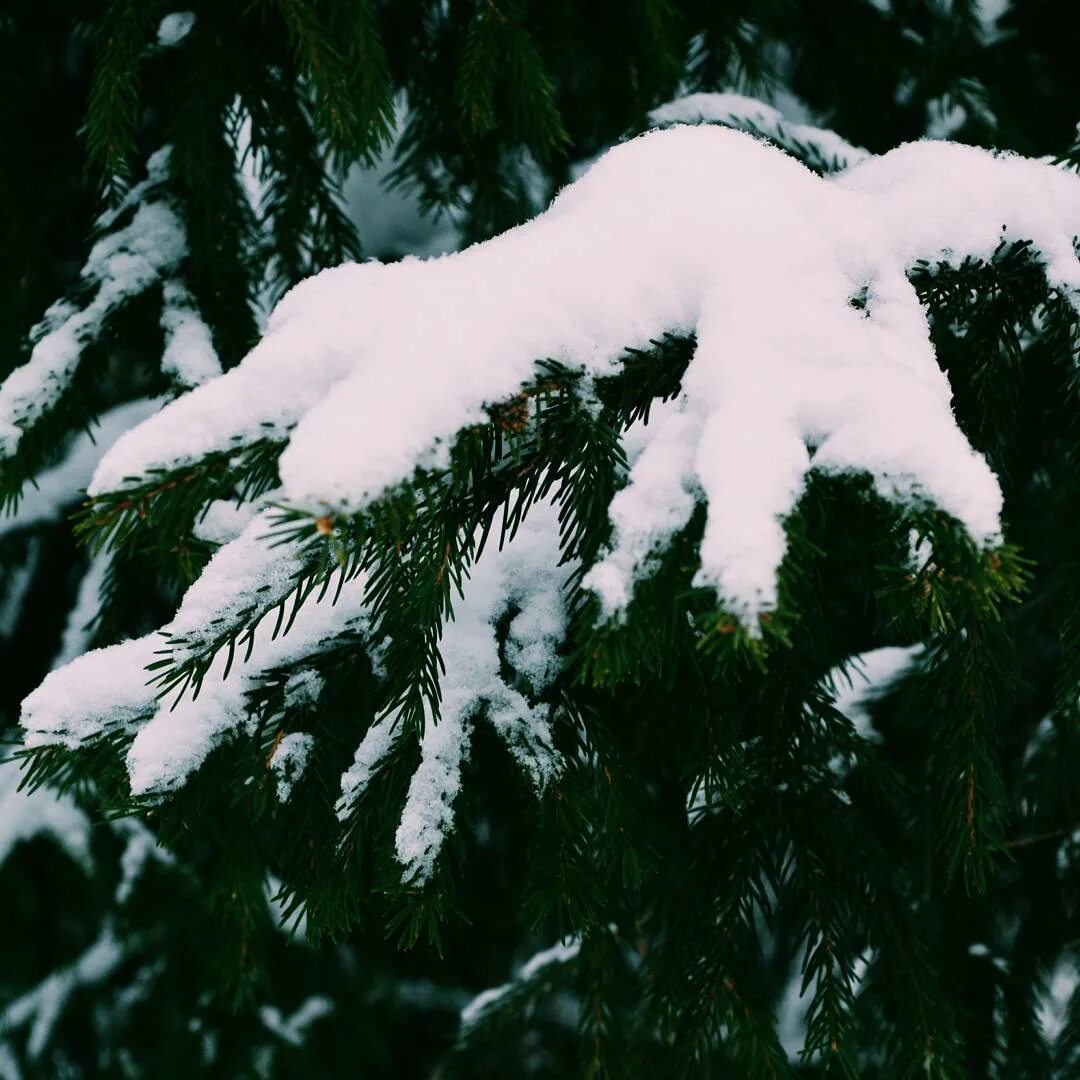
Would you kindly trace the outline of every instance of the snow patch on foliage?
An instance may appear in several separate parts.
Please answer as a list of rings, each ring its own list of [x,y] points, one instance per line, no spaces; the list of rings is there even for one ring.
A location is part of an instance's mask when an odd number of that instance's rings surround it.
[[[302,732],[292,732],[282,737],[270,759],[270,767],[275,777],[277,797],[282,804],[288,801],[295,785],[301,778],[306,770],[315,742],[314,735]]]
[[[321,603],[311,600],[301,608],[288,633],[260,642],[252,658],[226,677],[227,649],[218,654],[196,697],[186,696],[170,710],[168,704],[160,705],[152,718],[140,727],[126,757],[133,794],[157,793],[178,788],[224,738],[245,724],[251,713],[247,694],[259,687],[273,669],[285,668],[332,645],[345,632],[366,626],[364,603],[364,578],[348,582],[334,606],[328,599]],[[265,616],[256,631],[269,639],[275,615]],[[301,744],[292,742],[290,748],[299,752]],[[300,765],[295,756],[292,765]]]
[[[701,495],[694,474],[694,458],[700,435],[700,420],[686,411],[686,400],[684,396],[676,402],[655,410],[650,423],[641,427],[636,439],[641,448],[631,466],[627,485],[616,494],[610,503],[609,516],[614,530],[611,550],[589,570],[582,583],[600,598],[605,614],[610,617],[624,610],[630,601],[634,582],[647,573],[653,559],[680,529],[686,526]]]
[[[454,824],[454,801],[461,787],[461,768],[468,754],[473,718],[482,712],[539,791],[561,772],[561,760],[552,743],[547,709],[533,704],[503,678],[496,624],[512,611],[504,645],[505,660],[537,696],[548,687],[560,668],[557,649],[565,634],[567,614],[563,592],[571,568],[559,566],[558,512],[548,504],[534,505],[514,538],[500,551],[483,552],[463,586],[464,597],[454,605],[453,618],[445,624],[440,648],[439,713],[426,709],[420,763],[412,778],[394,843],[405,881],[423,883],[430,877],[443,844]],[[398,718],[391,715],[373,723],[357,748],[353,763],[341,778],[341,794],[335,809],[344,822],[401,737]]]
[[[371,781],[397,745],[400,732],[396,724],[389,719],[384,717],[373,722],[357,747],[353,761],[341,777],[340,795],[335,805],[335,812],[340,820],[345,820],[358,799],[365,793]]]
[[[23,1075],[14,1051],[9,1043],[0,1041],[0,1080],[22,1080]]]
[[[270,543],[275,521],[272,511],[265,511],[253,517],[236,539],[219,548],[202,574],[186,592],[175,617],[160,633],[166,638],[178,643],[177,659],[194,654],[209,645],[221,627],[235,621],[253,607],[255,596],[283,597],[292,591],[296,580],[297,567],[295,546],[288,544],[274,546]]]
[[[126,839],[125,847],[121,857],[121,879],[116,889],[115,900],[120,906],[128,903],[146,867],[153,861],[165,866],[173,866],[175,861],[172,855],[158,844],[157,836],[139,821],[133,818],[124,818],[113,822],[114,831]]]
[[[304,1044],[307,1028],[317,1020],[333,1013],[335,1006],[331,999],[321,995],[311,995],[290,1016],[285,1016],[274,1006],[263,1006],[259,1011],[260,1018],[267,1030],[291,1046],[300,1047]]]
[[[191,31],[196,21],[196,14],[191,11],[179,11],[165,15],[161,20],[158,27],[157,36],[158,45],[163,48],[173,47],[181,42]]]
[[[316,669],[306,668],[295,672],[289,676],[284,689],[284,703],[286,710],[300,710],[313,708],[317,702],[325,684],[325,679]]]
[[[107,731],[134,727],[139,719],[153,709],[154,691],[148,684],[147,666],[157,660],[158,638],[146,637],[109,646],[86,653],[53,672],[22,703],[21,719],[27,748],[48,745],[62,745],[72,749],[96,738]]]
[[[238,538],[244,530],[269,503],[276,496],[275,492],[268,492],[258,498],[248,502],[240,502],[230,499],[213,500],[208,504],[192,530],[195,537],[208,543],[223,545]]]
[[[1068,1021],[1070,1004],[1080,985],[1080,966],[1070,957],[1059,959],[1051,973],[1046,993],[1038,1004],[1037,1013],[1039,1024],[1046,1039],[1052,1043],[1058,1040]]]
[[[461,767],[468,754],[472,716],[485,705],[487,718],[537,788],[542,789],[561,771],[560,759],[551,741],[547,710],[533,705],[517,690],[507,685],[501,674],[496,624],[508,609],[519,608],[509,627],[506,652],[508,661],[522,663],[519,673],[527,676],[535,693],[543,692],[559,669],[556,648],[564,636],[566,616],[562,593],[567,571],[559,569],[557,512],[548,504],[535,505],[513,540],[500,551],[485,551],[474,567],[452,621],[445,625],[440,650],[444,670],[440,680],[439,717],[427,713],[421,747],[422,761],[413,776],[395,840],[396,855],[404,867],[403,880],[422,883],[430,877],[441,846],[453,828],[453,804],[461,784]]]
[[[267,1030],[289,1045],[295,1047],[302,1047],[306,1039],[308,1028],[318,1020],[333,1013],[335,1009],[334,1003],[330,998],[320,995],[311,995],[291,1014],[286,1016],[276,1006],[268,1005],[259,1008],[259,1018]]]
[[[56,1025],[73,994],[81,987],[95,986],[105,981],[119,966],[125,958],[125,953],[112,928],[107,924],[95,942],[72,964],[49,975],[35,989],[12,1001],[0,1013],[0,1037],[27,1024],[31,1026],[25,1050],[31,1061],[36,1061],[49,1043]]]
[[[990,42],[995,40],[1002,34],[998,28],[998,23],[1011,6],[1011,0],[976,0],[975,6],[985,41]]]
[[[185,387],[197,386],[221,374],[222,369],[213,344],[211,332],[199,314],[193,298],[184,285],[174,279],[164,283],[161,324],[165,334],[165,348],[161,363],[163,371]]]
[[[404,869],[401,879],[421,886],[430,878],[443,843],[452,832],[454,819],[454,802],[461,786],[461,765],[468,754],[471,729],[464,710],[476,700],[470,692],[458,690],[443,694],[440,719],[428,718],[421,744],[422,759],[412,777],[402,817],[395,835],[395,852]],[[452,659],[459,659],[458,654],[451,652]]]

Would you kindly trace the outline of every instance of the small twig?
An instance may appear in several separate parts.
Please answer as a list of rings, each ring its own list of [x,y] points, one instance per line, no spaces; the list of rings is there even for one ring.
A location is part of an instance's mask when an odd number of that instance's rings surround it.
[[[1009,840],[1005,842],[1005,848],[1013,848],[1026,846],[1062,837],[1074,831],[1078,827],[1066,827],[1055,830]]]

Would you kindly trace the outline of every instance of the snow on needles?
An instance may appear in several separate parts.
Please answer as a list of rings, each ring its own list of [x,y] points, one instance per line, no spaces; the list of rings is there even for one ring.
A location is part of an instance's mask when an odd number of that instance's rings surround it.
[[[869,472],[884,497],[929,500],[958,518],[979,543],[998,539],[1001,498],[996,479],[953,422],[948,382],[936,363],[924,312],[905,273],[918,259],[990,258],[1002,239],[1031,239],[1052,285],[1077,298],[1080,270],[1071,241],[1080,228],[1080,179],[1044,164],[947,143],[915,143],[862,162],[834,178],[820,178],[788,155],[741,132],[705,124],[653,132],[611,149],[534,221],[452,256],[392,264],[347,264],[320,274],[293,288],[272,314],[266,336],[237,368],[180,398],[118,442],[99,467],[90,492],[115,490],[133,478],[267,435],[290,440],[280,461],[283,500],[314,509],[356,510],[423,463],[439,463],[456,431],[483,418],[484,404],[507,398],[532,376],[536,359],[551,357],[597,376],[614,372],[625,347],[643,348],[664,332],[696,332],[698,344],[677,413],[631,481],[683,507],[677,489],[698,492],[709,502],[698,583],[711,586],[747,621],[775,604],[775,575],[786,546],[781,521],[794,508],[809,469]],[[625,570],[663,530],[620,521],[613,563],[593,579],[609,609],[617,609],[628,589]],[[863,289],[869,299],[863,311],[849,303]]]
[[[178,787],[224,737],[246,723],[252,711],[247,696],[275,669],[284,668],[331,645],[347,630],[364,630],[367,615],[363,606],[364,580],[363,575],[346,584],[335,606],[330,601],[306,603],[300,610],[289,632],[271,639],[272,619],[268,616],[260,626],[264,639],[259,641],[251,659],[225,678],[226,649],[219,653],[196,698],[187,695],[171,710],[167,701],[158,707],[151,719],[140,727],[128,752],[127,764],[133,794],[165,791]],[[300,761],[295,759],[288,778],[298,779]]]
[[[512,981],[484,990],[469,1001],[460,1011],[460,1027],[462,1033],[468,1032],[505,1001],[508,997],[528,983],[547,974],[553,966],[565,965],[574,961],[580,953],[581,939],[576,936],[571,936],[535,954],[517,970]]]
[[[446,624],[440,647],[443,668],[438,716],[426,715],[419,766],[412,778],[395,841],[396,855],[404,867],[403,880],[423,884],[430,876],[443,843],[453,827],[455,799],[461,786],[461,767],[468,756],[472,718],[484,706],[488,720],[537,789],[543,789],[561,770],[559,757],[551,742],[546,708],[535,706],[502,679],[495,623],[512,607],[519,609],[509,625],[505,647],[506,659],[537,693],[544,691],[559,668],[556,649],[564,636],[566,617],[563,590],[569,570],[559,566],[559,537],[556,510],[548,504],[534,506],[513,540],[500,551],[486,551],[476,564],[451,621]],[[375,723],[358,749],[354,763],[344,775],[337,813],[344,820],[394,745],[394,717]]]
[[[281,739],[270,760],[270,767],[275,776],[277,795],[281,802],[287,802],[295,785],[305,772],[314,744],[314,736],[304,732],[292,732]]]
[[[93,246],[80,277],[95,290],[89,303],[81,309],[64,300],[53,305],[30,334],[34,344],[28,362],[14,370],[0,387],[0,458],[14,454],[25,430],[53,406],[70,382],[85,344],[99,335],[105,319],[121,305],[176,268],[187,252],[186,234],[178,215],[164,202],[150,197],[167,173],[168,149],[153,154],[148,162],[148,179],[131,190],[119,208],[104,215],[97,225],[106,232]],[[112,229],[119,215],[134,207],[134,216],[124,228]]]
[[[161,324],[167,338],[162,359],[162,370],[176,380],[181,386],[194,387],[222,373],[221,365],[213,344],[211,332],[198,313],[194,299],[185,286],[175,279],[164,282]]]
[[[175,619],[160,632],[87,653],[53,673],[22,703],[22,718],[27,746],[58,744],[73,747],[115,729],[137,732],[127,755],[132,793],[162,792],[179,786],[225,736],[243,725],[249,716],[248,695],[272,672],[315,654],[346,631],[363,628],[366,616],[363,604],[364,576],[357,577],[343,587],[337,604],[309,602],[300,609],[288,634],[273,637],[274,614],[266,615],[256,627],[253,657],[225,678],[229,650],[220,650],[196,697],[189,694],[171,708],[171,698],[158,703],[156,687],[147,684],[147,667],[159,659],[164,639],[184,639],[187,649],[197,649],[216,626],[243,611],[252,591],[283,596],[292,588],[294,567],[281,547],[272,549],[265,539],[271,523],[260,515],[231,543],[220,549],[185,595]]]

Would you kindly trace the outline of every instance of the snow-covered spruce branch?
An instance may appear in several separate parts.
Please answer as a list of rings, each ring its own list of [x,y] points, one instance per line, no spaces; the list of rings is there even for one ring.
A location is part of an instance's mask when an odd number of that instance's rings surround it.
[[[95,939],[80,955],[49,973],[35,987],[6,1001],[0,1009],[0,1046],[20,1030],[26,1028],[26,1053],[31,1061],[39,1060],[48,1048],[72,996],[84,989],[104,984],[120,966],[142,951],[143,942],[119,939],[110,920],[106,918]],[[91,846],[92,822],[70,796],[43,789],[27,793],[18,790],[19,774],[16,769],[0,770],[0,868],[18,844],[45,836],[53,841],[89,876],[94,868]],[[122,907],[128,904],[145,868],[153,861],[171,867],[173,858],[157,844],[155,836],[141,823],[130,818],[113,821],[110,828],[124,843],[114,901]],[[103,1008],[117,1008],[123,999],[123,990]]]
[[[697,351],[685,378],[678,411],[644,454],[622,502],[651,498],[671,506],[666,532],[679,526],[698,489],[709,502],[699,579],[748,619],[771,607],[784,546],[781,518],[793,508],[811,463],[821,472],[868,471],[888,499],[924,498],[954,515],[979,542],[999,536],[1000,495],[995,479],[954,424],[947,381],[936,364],[924,313],[904,273],[920,260],[989,259],[1004,236],[1031,240],[1052,286],[1075,298],[1080,278],[1072,237],[1080,226],[1080,181],[1043,164],[945,143],[913,143],[829,179],[818,178],[790,158],[741,133],[706,126],[672,128],[631,141],[609,152],[535,221],[457,255],[385,266],[352,264],[324,272],[296,287],[275,310],[265,338],[236,370],[177,401],[120,441],[99,467],[90,494],[120,489],[126,480],[268,436],[289,440],[280,460],[283,501],[318,512],[358,510],[421,464],[442,464],[454,433],[484,419],[484,403],[507,399],[532,376],[536,360],[550,357],[595,376],[611,374],[625,347],[643,347],[666,332],[697,333]],[[622,527],[616,505],[617,546],[594,580],[614,611],[621,605],[637,547],[664,539],[655,528]],[[743,468],[746,448],[755,450],[755,469]],[[861,310],[850,301],[865,290]]]
[[[86,302],[63,299],[52,305],[31,333],[32,348],[27,362],[14,370],[0,386],[0,468],[17,454],[25,436],[56,409],[73,384],[84,349],[100,338],[108,318],[132,300],[158,284],[162,290],[161,324],[165,341],[160,370],[180,388],[193,387],[222,373],[212,338],[180,273],[189,248],[183,222],[165,192],[170,150],[166,147],[152,155],[147,162],[147,178],[129,191],[120,203],[97,219],[95,231],[99,234],[81,271],[79,289]],[[16,497],[18,488],[3,494]]]
[[[454,799],[460,787],[461,770],[469,749],[471,718],[481,710],[537,790],[542,790],[562,769],[551,739],[546,708],[534,706],[520,691],[504,682],[496,626],[505,613],[513,612],[505,643],[506,659],[536,695],[547,688],[560,667],[556,651],[566,632],[565,584],[568,572],[559,565],[559,532],[552,507],[543,503],[533,509],[512,543],[476,562],[462,602],[455,607],[453,620],[444,625],[439,652],[443,669],[438,688],[438,714],[426,714],[421,741],[421,763],[413,775],[394,846],[407,878],[423,883],[430,877],[443,840],[452,831]],[[395,716],[378,719],[359,746],[353,764],[343,777],[337,814],[343,819],[350,815],[374,774],[396,744]]]
[[[95,986],[107,980],[125,959],[125,951],[110,925],[106,925],[97,940],[68,967],[54,972],[45,978],[37,987],[8,1004],[0,1014],[0,1036],[7,1035],[25,1024],[30,1024],[27,1052],[32,1061],[39,1058],[46,1047],[56,1024],[72,995],[81,988]]]
[[[484,990],[469,1001],[460,1011],[459,1043],[466,1043],[476,1030],[483,1025],[495,1014],[513,1006],[527,995],[537,981],[548,978],[559,969],[572,965],[580,953],[582,941],[577,937],[570,937],[536,953],[517,969],[511,981]]]
[[[415,635],[427,624],[437,637],[453,591],[460,591],[462,563],[496,525],[501,537],[515,531],[528,504],[553,488],[560,498],[562,473],[573,472],[560,460],[567,444],[582,445],[600,436],[603,453],[621,461],[609,424],[597,422],[573,392],[574,375],[553,368],[524,395],[492,413],[492,424],[466,434],[453,451],[457,478],[431,473],[429,483],[403,487],[358,516],[317,518],[271,505],[277,493],[269,489],[279,446],[266,442],[232,455],[211,455],[197,465],[168,473],[119,497],[103,496],[91,500],[76,527],[96,545],[121,546],[136,528],[155,530],[171,544],[193,526],[197,536],[215,543],[232,542],[218,554],[211,577],[228,581],[225,590],[196,586],[184,605],[193,617],[176,617],[153,643],[153,680],[159,694],[198,688],[220,650],[228,649],[227,671],[234,655],[250,653],[257,627],[274,638],[288,630],[301,607],[310,600],[337,596],[344,584],[360,574],[371,574],[378,582],[365,601],[378,637],[391,642],[383,660],[392,669],[397,653],[411,666]],[[567,554],[573,554],[585,531],[573,506],[562,513],[572,530],[565,539]],[[613,419],[634,414],[635,401],[613,401],[608,409]],[[655,374],[641,361],[643,386],[654,388]],[[405,693],[390,691],[387,701],[395,712]],[[238,506],[222,497],[231,491],[246,502]],[[241,586],[235,574],[247,573],[248,586]]]
[[[276,547],[266,542],[275,519],[265,510],[219,550],[164,632],[172,641],[164,685],[202,689],[169,712],[146,685],[144,668],[157,665],[160,638],[147,638],[88,655],[52,676],[23,705],[28,745],[79,744],[124,730],[133,792],[163,792],[182,784],[216,744],[247,722],[247,695],[272,670],[301,669],[346,630],[365,639],[394,688],[343,778],[338,813],[347,822],[373,773],[402,736],[421,737],[421,757],[395,843],[408,880],[426,881],[450,824],[472,715],[486,713],[539,785],[559,770],[541,712],[502,678],[493,625],[519,603],[519,669],[542,693],[567,624],[556,601],[570,568],[555,570],[560,555],[587,555],[585,582],[609,617],[619,617],[654,558],[705,504],[697,577],[751,633],[777,605],[777,574],[785,552],[784,520],[795,508],[810,472],[869,475],[880,497],[911,510],[933,505],[960,523],[976,547],[999,543],[1001,495],[995,478],[952,419],[949,384],[936,362],[924,310],[908,274],[928,265],[955,267],[993,259],[1003,241],[1027,240],[1051,287],[1076,308],[1080,273],[1072,238],[1080,228],[1080,180],[1044,164],[949,144],[912,144],[823,180],[776,148],[722,127],[675,127],[628,142],[607,154],[534,222],[454,256],[385,266],[348,264],[296,287],[274,311],[265,337],[238,368],[182,397],[120,440],[101,463],[89,491],[99,503],[138,497],[160,479],[257,442],[282,447],[276,500],[295,509]],[[567,541],[581,532],[567,485],[555,485],[560,521],[537,499],[571,448],[557,446],[525,468],[508,448],[486,459],[501,466],[504,485],[469,498],[470,483],[488,483],[483,469],[453,468],[463,432],[491,430],[490,403],[509,402],[502,424],[514,431],[513,396],[538,381],[538,360],[575,374],[577,396],[603,401],[603,382],[666,335],[697,341],[674,400],[637,431],[627,485],[611,498],[621,422],[598,441],[611,486],[597,485],[614,530],[610,549],[598,559]],[[456,517],[437,496],[420,514],[426,533],[404,556],[376,528],[342,548],[337,523],[374,521],[419,468],[430,493],[447,488]],[[517,506],[516,520],[535,502],[515,540],[469,568],[499,506]],[[425,634],[424,670],[402,676],[392,651],[407,629],[403,611]],[[339,604],[303,602],[327,591],[338,574]],[[227,680],[238,645],[250,654]],[[528,400],[519,425],[532,433]]]

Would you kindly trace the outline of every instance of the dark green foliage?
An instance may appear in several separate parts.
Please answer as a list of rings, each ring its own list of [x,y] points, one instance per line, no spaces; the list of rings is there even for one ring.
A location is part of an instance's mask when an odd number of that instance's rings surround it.
[[[40,835],[0,862],[0,1012],[111,933],[124,947],[115,966],[74,992],[38,1054],[23,1021],[0,1032],[25,1075],[612,1076],[1068,1077],[1080,1071],[1080,993],[1074,987],[1055,1040],[1041,1016],[1054,978],[1076,963],[1080,923],[1080,439],[1077,316],[1046,284],[1024,238],[1007,235],[989,263],[913,268],[963,430],[1003,481],[1007,545],[982,552],[932,506],[898,512],[858,477],[813,479],[790,522],[777,611],[747,629],[693,583],[702,509],[638,585],[624,621],[607,624],[580,579],[609,539],[608,505],[627,475],[622,433],[677,391],[695,342],[671,336],[621,358],[618,373],[590,389],[580,374],[539,356],[534,381],[457,437],[445,469],[426,469],[355,516],[319,517],[280,507],[271,542],[292,559],[293,576],[226,623],[163,645],[153,679],[168,699],[197,690],[219,653],[236,669],[258,651],[264,614],[282,635],[303,604],[331,603],[346,580],[369,574],[370,627],[343,631],[302,665],[319,677],[313,700],[290,701],[282,668],[249,694],[250,723],[216,748],[189,784],[164,800],[132,799],[122,758],[134,732],[118,726],[87,746],[22,752],[26,783],[64,790],[97,821],[86,873]],[[27,359],[30,330],[57,298],[88,303],[80,275],[102,210],[120,205],[160,146],[173,148],[159,194],[184,223],[188,249],[178,269],[228,369],[257,341],[262,309],[300,279],[364,251],[340,192],[349,166],[377,162],[395,140],[392,181],[433,209],[452,209],[462,243],[485,238],[537,212],[578,163],[647,125],[647,113],[682,89],[790,90],[843,136],[877,151],[918,136],[953,109],[953,137],[1073,161],[1080,110],[1074,4],[1014,3],[988,36],[973,2],[752,0],[448,0],[192,0],[192,31],[171,48],[157,45],[157,0],[101,0],[81,5],[13,0],[0,16],[0,376]],[[427,884],[403,880],[392,846],[426,715],[439,716],[440,641],[476,561],[508,542],[539,500],[557,505],[572,617],[558,678],[542,695],[566,769],[538,796],[485,726],[477,725],[449,842]],[[104,646],[159,627],[216,549],[195,531],[211,500],[251,501],[276,486],[281,432],[132,485],[0,535],[0,669],[0,732],[15,753],[18,704],[50,668],[89,553],[108,560],[88,643]],[[111,314],[64,392],[0,466],[0,499],[13,511],[28,479],[62,458],[71,436],[118,403],[178,391],[161,371],[160,281]],[[874,734],[858,731],[836,700],[868,649],[919,643],[922,653],[872,710]],[[396,745],[340,822],[333,807],[357,744],[375,721],[395,715]],[[283,804],[268,762],[283,737],[315,735],[311,764]],[[119,892],[137,819],[169,852]],[[334,1007],[299,1037],[282,1036],[280,1021],[319,995]],[[794,1049],[776,1027],[801,989],[805,1013]],[[835,167],[816,146],[788,147],[821,173]],[[503,990],[459,1024],[461,1007],[493,985]],[[576,944],[522,969],[529,957],[569,934]],[[535,692],[504,657],[504,678],[532,700]]]

